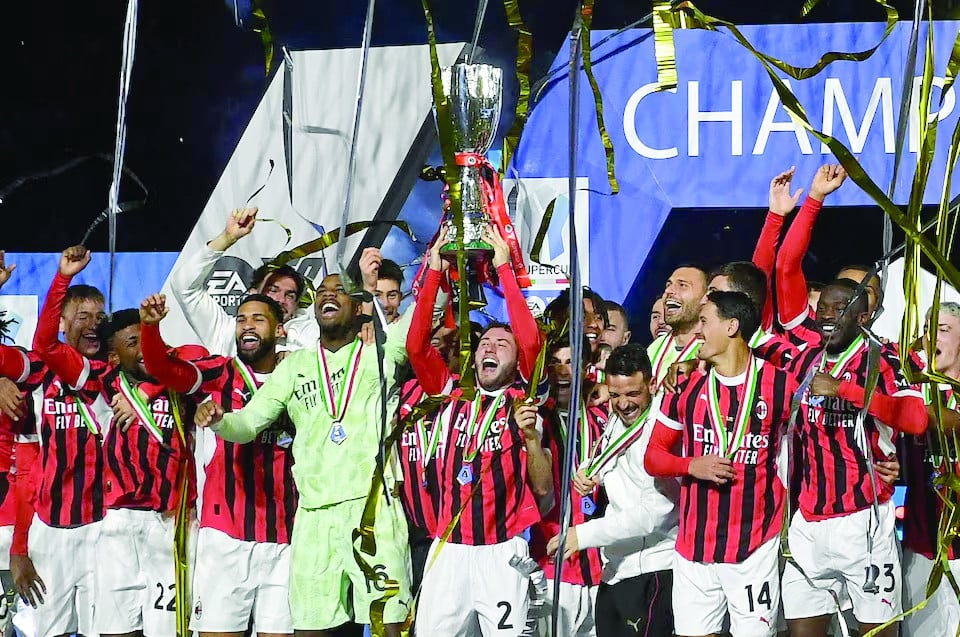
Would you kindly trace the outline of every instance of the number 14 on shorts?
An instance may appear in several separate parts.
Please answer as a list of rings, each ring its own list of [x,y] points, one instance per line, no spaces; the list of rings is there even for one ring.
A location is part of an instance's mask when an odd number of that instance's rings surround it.
[[[772,609],[772,601],[770,593],[770,582],[764,582],[755,598],[754,588],[752,584],[745,586],[745,591],[747,598],[749,608],[749,612],[754,613],[758,605],[763,605],[768,611]]]

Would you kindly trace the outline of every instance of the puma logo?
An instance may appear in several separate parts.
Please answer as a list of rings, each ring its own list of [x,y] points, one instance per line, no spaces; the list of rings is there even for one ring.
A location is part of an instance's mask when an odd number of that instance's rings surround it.
[[[626,625],[632,628],[636,633],[640,633],[640,628],[643,622],[643,617],[641,616],[634,620],[629,619],[625,620]]]
[[[770,623],[768,619],[764,617],[760,616],[762,617],[759,617],[760,621],[761,621],[768,626],[770,626]]]
[[[881,602],[884,604],[888,605],[892,610],[893,607],[892,602],[889,600],[885,598],[881,598]]]

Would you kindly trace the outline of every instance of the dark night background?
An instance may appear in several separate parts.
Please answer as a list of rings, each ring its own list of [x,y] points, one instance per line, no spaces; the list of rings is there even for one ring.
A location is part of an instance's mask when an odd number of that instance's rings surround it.
[[[34,2],[8,3],[0,30],[0,44],[5,67],[0,117],[0,193],[7,193],[0,207],[3,231],[0,247],[9,251],[58,251],[79,240],[88,224],[106,206],[111,164],[96,158],[54,177],[27,182],[10,194],[8,186],[24,176],[46,171],[80,156],[112,153],[125,0]],[[187,2],[141,1],[140,23],[128,118],[127,165],[151,192],[147,206],[119,217],[118,251],[178,251],[185,241],[266,86],[263,49],[257,35],[234,24],[234,0],[194,0]],[[670,218],[649,267],[657,273],[676,260],[670,243],[682,235],[687,250],[696,250],[707,264],[750,256],[763,216],[755,211],[679,211]],[[294,49],[358,46],[367,2],[287,1],[275,0],[264,4],[276,42]],[[825,278],[840,264],[837,260],[873,261],[880,254],[880,212],[875,209],[848,209],[824,216],[808,260],[812,278]],[[534,35],[536,57],[532,78],[540,78],[564,43],[577,4],[569,0],[520,0],[521,13]],[[425,43],[426,37],[420,0],[379,0],[374,25],[372,45]],[[800,22],[801,1],[703,0],[697,4],[704,12],[742,24]],[[432,4],[440,41],[470,40],[477,0],[434,0]],[[479,44],[501,65],[511,67],[516,45],[515,34],[507,27],[502,2],[491,0]],[[824,0],[804,22],[882,20],[883,12],[873,0]],[[626,0],[596,0],[595,29],[618,29],[649,13],[652,3]],[[934,6],[940,18],[957,17],[956,2],[939,2]],[[90,242],[92,250],[107,249],[105,223]],[[135,183],[125,180],[120,200],[140,199]],[[849,225],[867,224],[861,240],[850,246]],[[902,18],[910,19],[913,2],[893,1]],[[841,237],[850,257],[839,256],[831,237]],[[237,0],[241,13],[249,8],[249,0]],[[684,230],[697,227],[695,238]]]

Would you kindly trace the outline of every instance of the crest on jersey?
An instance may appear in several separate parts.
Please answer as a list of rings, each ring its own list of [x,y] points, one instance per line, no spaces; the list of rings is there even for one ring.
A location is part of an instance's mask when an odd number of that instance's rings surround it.
[[[755,409],[756,416],[760,420],[766,420],[768,413],[768,409],[767,405],[762,398],[758,400]]]
[[[196,619],[200,619],[202,615],[202,604],[200,600],[198,600],[194,608],[194,615]]]

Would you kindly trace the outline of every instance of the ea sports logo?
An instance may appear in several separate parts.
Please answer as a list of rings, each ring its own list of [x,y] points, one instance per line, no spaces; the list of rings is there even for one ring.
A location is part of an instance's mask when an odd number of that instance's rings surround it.
[[[759,399],[756,406],[755,411],[756,415],[759,420],[766,420],[768,413],[768,408],[765,402],[761,399]]]
[[[216,263],[211,273],[205,281],[205,287],[208,294],[230,315],[235,315],[240,302],[247,292],[247,287],[253,276],[253,268],[245,261],[239,258],[231,256],[222,256]]]
[[[535,318],[541,318],[543,315],[546,307],[546,303],[541,297],[535,296],[528,296],[526,299],[527,306]]]

